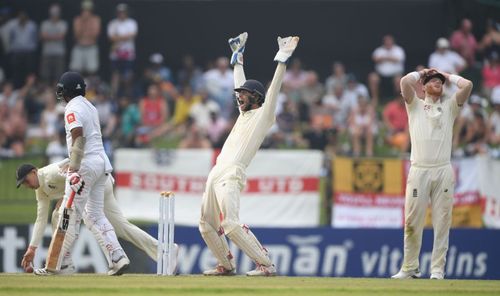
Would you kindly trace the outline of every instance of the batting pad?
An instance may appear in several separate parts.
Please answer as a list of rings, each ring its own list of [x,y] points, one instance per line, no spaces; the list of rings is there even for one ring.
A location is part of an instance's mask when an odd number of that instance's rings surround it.
[[[232,270],[236,268],[233,256],[230,252],[228,244],[223,232],[218,233],[208,224],[204,223],[202,228],[200,224],[200,232],[202,237],[206,243],[208,247],[212,252],[219,262],[224,268],[228,270]],[[209,227],[208,231],[205,229]]]
[[[266,251],[262,246],[255,236],[246,225],[242,225],[242,227],[237,227],[227,235],[244,253],[258,264],[266,266],[270,266],[272,263]]]

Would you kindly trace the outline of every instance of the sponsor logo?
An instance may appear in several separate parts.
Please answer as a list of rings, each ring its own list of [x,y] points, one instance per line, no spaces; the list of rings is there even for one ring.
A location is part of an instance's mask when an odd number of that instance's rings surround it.
[[[70,113],[66,115],[66,119],[68,124],[70,124],[76,121],[76,119],[74,113]]]

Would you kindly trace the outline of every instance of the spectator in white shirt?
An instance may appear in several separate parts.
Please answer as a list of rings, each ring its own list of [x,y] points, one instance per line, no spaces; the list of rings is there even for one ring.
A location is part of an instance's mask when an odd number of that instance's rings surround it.
[[[429,68],[434,68],[438,70],[454,74],[460,73],[466,66],[466,62],[460,55],[453,51],[449,49],[449,41],[445,38],[439,38],[436,43],[436,50],[430,55],[429,62]]]

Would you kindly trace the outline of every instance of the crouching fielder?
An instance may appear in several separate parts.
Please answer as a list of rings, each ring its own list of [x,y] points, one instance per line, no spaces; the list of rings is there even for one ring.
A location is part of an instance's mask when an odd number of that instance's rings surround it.
[[[268,253],[246,225],[240,225],[239,216],[240,193],[245,183],[245,170],[261,145],[269,129],[275,121],[275,111],[278,95],[286,68],[286,61],[290,58],[298,43],[299,37],[278,38],[279,50],[274,59],[278,65],[266,96],[265,90],[262,84],[255,80],[246,80],[243,67],[243,53],[248,34],[246,32],[228,41],[233,52],[231,62],[234,67],[234,78],[235,88],[240,114],[217,159],[216,164],[209,174],[202,202],[201,218],[199,226],[200,232],[208,247],[219,261],[215,269],[205,271],[204,275],[234,275],[236,271],[235,261],[229,249],[225,235],[232,241],[248,256],[256,262],[256,269],[246,274],[250,276],[268,276],[276,274],[276,269],[269,258]]]
[[[391,278],[397,279],[414,278],[420,277],[419,264],[419,256],[426,210],[430,200],[432,208],[432,221],[434,232],[434,239],[431,263],[431,279],[443,279],[448,246],[449,232],[451,224],[455,177],[450,161],[451,155],[453,127],[455,119],[472,91],[472,82],[457,75],[452,75],[432,69],[426,69],[419,72],[411,72],[401,79],[402,96],[405,100],[408,114],[411,143],[411,165],[407,179],[405,203],[404,256],[401,270]],[[443,85],[447,80],[458,86],[458,91],[446,100],[442,101]],[[421,100],[415,95],[415,86],[420,79],[424,85],[425,99]]]
[[[34,166],[30,164],[24,164],[19,167],[17,171],[17,186],[23,185],[28,188],[35,190],[37,205],[37,215],[30,244],[23,257],[21,264],[25,271],[31,271],[31,268],[36,250],[40,243],[44,232],[49,212],[50,201],[59,199],[58,206],[61,202],[64,194],[67,166],[70,160],[66,159],[64,160],[38,169]],[[123,215],[118,205],[113,192],[113,177],[109,175],[105,185],[104,194],[104,213],[115,230],[117,236],[132,243],[154,260],[157,260],[157,240],[139,228],[128,221]],[[66,274],[74,273],[75,269],[71,259],[71,255],[69,251],[65,256],[65,264],[61,267],[60,274]],[[56,208],[52,214],[51,218],[53,231],[57,225],[61,210]],[[35,273],[45,273],[45,269],[38,269]],[[81,221],[77,221],[78,226]],[[77,232],[80,227],[76,227]]]

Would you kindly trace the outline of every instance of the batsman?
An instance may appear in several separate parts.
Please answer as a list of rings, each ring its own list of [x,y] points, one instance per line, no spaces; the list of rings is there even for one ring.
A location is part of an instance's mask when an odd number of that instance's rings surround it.
[[[246,180],[245,170],[261,145],[268,131],[275,121],[275,111],[277,103],[277,98],[286,69],[286,63],[294,51],[299,41],[299,37],[278,38],[279,50],[274,59],[278,64],[267,94],[263,85],[258,80],[246,80],[243,65],[243,54],[248,35],[246,31],[235,38],[229,39],[229,44],[232,50],[231,63],[234,67],[234,79],[236,99],[240,114],[219,155],[213,168],[209,174],[203,196],[199,229],[202,237],[218,261],[218,265],[214,269],[205,271],[203,275],[214,276],[236,275],[236,268],[235,261],[229,249],[226,236],[232,241],[248,256],[257,264],[255,270],[247,272],[247,276],[271,276],[276,274],[276,267],[271,261],[267,251],[261,244],[246,225],[240,225],[239,218],[240,195]]]

